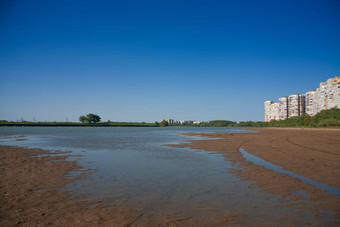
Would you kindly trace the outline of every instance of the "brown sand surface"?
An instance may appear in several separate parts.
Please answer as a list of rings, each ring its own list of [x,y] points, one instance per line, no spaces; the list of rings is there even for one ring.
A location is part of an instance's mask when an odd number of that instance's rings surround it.
[[[0,186],[0,226],[102,226],[127,226],[135,221],[142,213],[138,210],[133,210],[121,205],[116,207],[112,206],[110,207],[97,201],[79,202],[70,202],[71,199],[77,199],[71,196],[70,192],[58,190],[56,190],[71,182],[88,173],[88,171],[80,172],[76,178],[66,178],[65,175],[71,171],[80,171],[81,167],[74,162],[70,161],[65,161],[68,155],[52,156],[55,153],[37,149],[28,149],[5,146],[0,146],[0,171],[1,175]],[[50,155],[37,157],[37,155],[45,155]]]
[[[239,151],[239,148],[243,148],[247,152],[292,172],[322,183],[340,188],[340,130],[316,129],[293,129],[272,128],[250,129],[260,133],[223,133],[185,134],[213,138],[221,138],[218,140],[193,140],[188,143],[176,145],[168,145],[175,147],[189,147],[195,149],[200,149],[222,153],[227,160],[232,161],[234,165],[241,168],[229,169],[230,172],[239,176],[243,179],[251,181],[253,185],[258,187],[263,191],[279,195],[287,201],[286,206],[297,206],[305,209],[309,209],[315,212],[315,216],[319,216],[318,211],[323,210],[331,212],[335,218],[336,225],[340,225],[339,221],[340,213],[340,198],[331,195],[309,184],[306,184],[297,179],[254,164],[246,160]],[[295,191],[300,191],[310,194],[307,197],[296,194]]]
[[[148,213],[140,209],[134,209],[125,204],[125,201],[118,201],[114,204],[107,204],[101,201],[92,201],[76,200],[82,195],[74,196],[71,192],[59,190],[67,184],[90,174],[92,170],[84,170],[75,161],[67,161],[66,159],[70,154],[63,152],[51,152],[38,149],[28,149],[16,147],[4,146],[0,146],[0,171],[1,175],[0,184],[0,226],[216,226],[227,225],[238,226],[234,220],[244,215],[241,213],[228,210],[212,212],[207,211],[210,215],[191,217],[183,217],[175,212],[173,214],[153,213]],[[70,178],[66,176],[70,171],[75,171],[79,173],[76,177]]]

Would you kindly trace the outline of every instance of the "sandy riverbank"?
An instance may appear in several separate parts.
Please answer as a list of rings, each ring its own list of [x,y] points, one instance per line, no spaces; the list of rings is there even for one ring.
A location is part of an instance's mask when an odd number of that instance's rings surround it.
[[[78,198],[82,198],[82,195],[74,196],[71,192],[59,190],[65,186],[65,185],[89,174],[95,170],[85,170],[75,162],[65,160],[72,154],[67,152],[51,152],[39,149],[28,149],[16,147],[4,146],[0,146],[0,169],[1,173],[0,188],[0,226],[111,226],[210,226],[234,224],[236,219],[245,215],[239,212],[227,211],[207,211],[207,215],[194,217],[196,218],[188,217],[183,218],[175,212],[168,214],[158,213],[150,213],[146,212],[142,209],[134,209],[128,206],[124,200],[115,202],[115,204],[108,204],[102,201],[74,201]],[[79,173],[73,179],[66,176],[71,171]]]
[[[60,152],[50,152],[38,149],[27,149],[15,147],[4,146],[0,146],[0,169],[1,173],[0,188],[0,226],[74,226],[124,226],[134,222],[142,213],[138,210],[133,210],[126,207],[122,204],[116,207],[103,204],[99,201],[75,202],[69,202],[76,198],[72,196],[70,192],[57,190],[66,184],[76,180],[88,174],[90,170],[83,170],[74,162],[65,160],[69,154],[54,156],[52,154],[64,154]],[[78,177],[70,178],[64,177],[71,171],[79,171]],[[39,157],[36,155],[44,155]]]
[[[77,198],[70,192],[58,190],[67,184],[87,175],[94,170],[85,170],[75,162],[66,160],[72,153],[51,152],[38,149],[28,149],[5,146],[0,146],[0,168],[1,172],[0,189],[0,226],[13,226],[17,225],[28,226],[139,226],[222,226],[226,225],[239,226],[237,220],[246,218],[247,214],[230,210],[222,213],[212,212],[217,215],[203,215],[196,217],[179,218],[174,215],[156,214],[149,214],[142,210],[133,209],[122,202],[115,205],[109,205],[99,201],[73,201]],[[249,181],[255,186],[263,191],[281,196],[283,203],[278,203],[277,206],[286,206],[310,210],[317,219],[329,218],[322,215],[325,210],[335,217],[335,224],[340,216],[340,199],[328,194],[321,190],[292,177],[269,170],[245,160],[238,150],[239,146],[250,153],[293,172],[325,184],[339,187],[339,164],[340,130],[260,129],[255,129],[261,133],[228,133],[198,134],[200,136],[215,138],[220,138],[220,140],[195,140],[190,143],[170,146],[177,147],[188,147],[221,153],[225,159],[232,162],[236,168],[229,168],[229,172]],[[262,226],[270,226],[277,221],[285,222],[294,219],[296,215],[284,215],[275,220],[262,220],[260,216],[258,224]],[[73,178],[66,177],[70,171],[77,172],[77,176]],[[317,227],[319,225],[307,219],[305,222]],[[297,190],[309,194],[296,194]]]
[[[269,128],[265,129],[251,129],[260,133],[218,133],[196,134],[186,134],[214,138],[220,138],[220,140],[194,140],[184,144],[174,145],[169,145],[175,147],[189,147],[195,149],[200,149],[217,152],[223,154],[225,158],[233,162],[235,166],[243,168],[241,169],[231,169],[228,171],[252,182],[262,190],[268,192],[279,195],[288,200],[287,206],[297,205],[306,209],[310,209],[315,212],[316,217],[318,211],[323,210],[329,211],[335,216],[339,225],[340,209],[340,199],[328,194],[323,191],[308,184],[303,183],[299,180],[284,174],[279,173],[254,164],[246,160],[238,150],[242,148],[248,152],[264,160],[272,163],[292,172],[322,183],[340,188],[340,130],[316,129],[292,129]],[[307,197],[296,195],[295,191],[302,191],[311,195]]]

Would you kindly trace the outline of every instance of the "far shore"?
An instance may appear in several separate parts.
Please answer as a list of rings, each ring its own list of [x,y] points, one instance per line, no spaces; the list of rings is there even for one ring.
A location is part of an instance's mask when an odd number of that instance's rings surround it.
[[[153,123],[127,122],[109,122],[91,123],[69,122],[0,122],[0,127],[163,127],[158,124]],[[234,126],[216,126],[212,125],[208,126],[192,125],[170,125],[163,128],[190,127],[201,127],[203,128],[208,127],[231,128],[239,128],[243,129],[252,128],[260,128],[283,129],[293,129],[298,130],[302,129],[323,130],[325,129],[330,130],[340,130],[340,127],[293,127],[295,126],[289,127],[272,127],[274,126],[266,127],[255,127],[232,125]]]

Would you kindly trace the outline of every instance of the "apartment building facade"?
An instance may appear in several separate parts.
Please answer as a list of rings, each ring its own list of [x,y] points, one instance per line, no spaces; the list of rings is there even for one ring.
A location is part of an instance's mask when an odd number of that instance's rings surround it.
[[[305,110],[308,115],[312,116],[316,115],[318,111],[317,104],[317,100],[316,91],[310,91],[306,93],[306,101]]]
[[[289,118],[299,116],[300,114],[300,98],[299,94],[293,94],[288,97],[289,108],[288,115]]]
[[[340,108],[340,76],[338,76],[329,79],[325,82],[321,82],[319,87],[314,91],[310,91],[305,94],[293,94],[287,97],[281,97],[278,103],[271,101],[265,101],[265,121],[268,122],[272,120],[281,120],[302,115],[306,113],[311,116],[315,115],[321,111],[333,108]]]
[[[264,103],[265,107],[265,121],[268,122],[272,120],[271,117],[271,104],[275,102],[271,101],[267,101]]]
[[[288,97],[283,97],[279,98],[279,120],[284,120],[288,118]]]
[[[304,115],[305,113],[305,96],[304,94],[300,94],[299,97],[299,115]]]

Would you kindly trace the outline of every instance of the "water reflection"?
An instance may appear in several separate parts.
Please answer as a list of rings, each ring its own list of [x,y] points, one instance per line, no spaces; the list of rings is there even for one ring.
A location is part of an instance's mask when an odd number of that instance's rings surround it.
[[[75,195],[86,194],[85,199],[96,199],[115,204],[123,199],[130,206],[140,209],[147,213],[175,213],[184,217],[206,216],[211,211],[221,212],[234,211],[246,214],[238,223],[249,225],[260,219],[272,221],[283,215],[292,215],[297,209],[277,206],[283,200],[278,196],[261,192],[255,187],[249,188],[249,182],[240,180],[237,176],[229,174],[225,169],[235,168],[219,154],[186,148],[175,148],[162,145],[172,143],[180,143],[190,139],[205,139],[201,137],[191,137],[178,135],[182,133],[237,132],[230,128],[202,128],[184,127],[182,128],[0,128],[0,143],[4,145],[24,146],[31,148],[40,148],[50,150],[72,151],[72,155],[85,155],[81,157],[70,156],[68,160],[76,160],[86,169],[92,169],[96,171],[87,177],[67,185],[63,190],[70,190]],[[282,222],[282,225],[302,223],[305,218],[312,220],[316,219],[309,212],[300,210],[299,216]],[[25,136],[26,140],[19,141],[8,136],[19,136]],[[323,223],[323,220],[315,220],[315,223]]]
[[[313,185],[313,186],[321,189],[334,196],[339,197],[340,197],[340,189],[336,187],[331,186],[315,181],[303,176],[299,175],[287,170],[281,169],[283,168],[279,166],[266,161],[262,159],[247,152],[241,148],[239,150],[246,160],[250,161],[255,164],[258,165],[262,166],[268,169],[274,170],[276,172],[285,174],[300,180],[304,183],[307,183]]]

